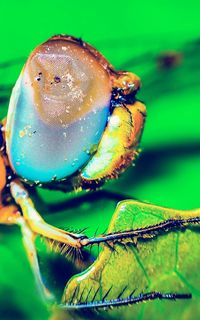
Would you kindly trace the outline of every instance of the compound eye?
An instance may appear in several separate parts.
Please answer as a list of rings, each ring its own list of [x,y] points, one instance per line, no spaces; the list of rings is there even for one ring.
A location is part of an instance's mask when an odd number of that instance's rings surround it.
[[[33,88],[34,102],[39,115],[43,121],[52,125],[69,124],[77,121],[80,117],[84,117],[89,112],[95,109],[104,107],[108,100],[108,95],[110,95],[110,88],[108,74],[89,52],[76,44],[63,41],[50,41],[38,47],[32,55],[26,68],[29,75],[30,84]]]
[[[7,125],[7,150],[11,164],[15,172],[24,179],[43,183],[49,182],[53,179],[63,179],[73,174],[83,166],[90,159],[90,150],[99,143],[108,118],[111,94],[111,81],[107,68],[100,63],[98,58],[89,50],[89,46],[81,46],[78,42],[72,41],[68,38],[55,38],[50,39],[35,49],[30,56],[16,84],[11,97]]]

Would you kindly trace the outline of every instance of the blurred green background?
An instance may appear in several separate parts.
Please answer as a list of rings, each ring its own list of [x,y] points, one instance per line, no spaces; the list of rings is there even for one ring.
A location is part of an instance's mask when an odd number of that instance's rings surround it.
[[[135,72],[141,77],[143,85],[139,97],[147,104],[148,116],[141,145],[143,151],[135,167],[131,167],[125,174],[116,181],[109,182],[99,193],[76,195],[68,195],[57,192],[39,190],[40,196],[46,203],[37,202],[38,208],[48,222],[61,227],[83,228],[89,227],[87,234],[92,235],[98,226],[101,233],[107,227],[117,202],[122,199],[133,198],[164,206],[185,209],[191,209],[200,206],[199,191],[200,169],[200,36],[199,1],[184,2],[179,0],[175,1],[104,1],[49,1],[16,1],[0,2],[1,17],[0,21],[1,39],[0,70],[0,115],[5,117],[10,93],[22,66],[32,49],[52,35],[62,33],[69,34],[82,38],[101,51],[117,69],[125,69]],[[23,248],[19,230],[14,227],[0,226],[0,320],[15,319],[49,319],[49,311],[39,295]],[[52,287],[59,297],[66,281],[70,275],[69,267],[65,270],[65,262],[55,262],[53,256],[46,277],[52,281]],[[175,50],[183,54],[182,63],[174,68],[159,70],[157,61],[160,54],[168,50]],[[47,262],[42,256],[41,265],[45,274]],[[60,279],[56,278],[56,273],[61,273]],[[81,199],[74,201],[74,197]]]

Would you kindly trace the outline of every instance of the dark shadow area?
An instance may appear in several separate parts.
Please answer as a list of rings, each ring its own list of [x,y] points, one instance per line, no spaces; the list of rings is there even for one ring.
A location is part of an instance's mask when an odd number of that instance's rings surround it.
[[[166,165],[169,160],[174,158],[178,159],[179,158],[184,158],[194,156],[200,156],[200,141],[196,141],[196,142],[184,144],[173,144],[168,146],[160,147],[156,147],[156,149],[144,150],[141,154],[137,162],[137,169],[134,168],[129,170],[129,175],[125,181],[120,181],[123,189],[123,184],[128,185],[127,184],[131,183],[131,179],[135,183],[133,184],[137,185],[144,182],[150,179],[158,177],[160,174],[165,173],[169,170],[167,165]]]
[[[170,159],[177,158],[183,158],[200,155],[200,140],[192,143],[182,144],[174,144],[162,147],[157,147],[154,149],[144,150],[141,154],[137,162],[137,169],[133,168],[129,168],[128,173],[125,178],[120,181],[121,188],[126,191],[127,185],[134,183],[136,186],[149,180],[157,177],[163,173],[165,173],[170,170],[166,164],[168,163]],[[120,201],[128,199],[134,199],[131,195],[124,193],[113,192],[108,190],[104,190],[92,191],[89,193],[82,193],[81,195],[77,195],[73,198],[52,204],[47,204],[38,194],[36,189],[30,189],[31,195],[35,201],[36,207],[44,212],[48,212],[48,214],[59,212],[65,210],[65,211],[80,207],[80,206],[86,202],[94,203],[100,200],[111,200],[116,202],[116,205]]]
[[[71,210],[71,209],[79,207],[86,202],[95,203],[96,201],[103,200],[111,200],[117,202],[127,199],[132,197],[127,194],[123,194],[117,193],[111,191],[105,190],[92,191],[89,193],[84,192],[84,193],[77,195],[70,199],[51,204],[47,204],[38,194],[36,189],[30,189],[30,193],[32,198],[34,198],[34,201],[36,206],[39,210],[44,212],[48,212],[48,214],[54,213],[65,210]]]
[[[70,258],[65,256],[58,253],[48,252],[40,252],[39,257],[40,268],[42,275],[44,283],[47,287],[54,295],[58,303],[60,303],[65,287],[69,279],[76,274],[86,269],[93,263],[94,259],[87,251],[83,251],[83,256],[81,261],[70,260]]]
[[[29,317],[21,307],[19,306],[18,301],[13,292],[13,289],[8,287],[6,289],[5,286],[3,291],[0,291],[0,319],[5,320],[26,320],[30,319]],[[8,302],[9,300],[9,304]]]

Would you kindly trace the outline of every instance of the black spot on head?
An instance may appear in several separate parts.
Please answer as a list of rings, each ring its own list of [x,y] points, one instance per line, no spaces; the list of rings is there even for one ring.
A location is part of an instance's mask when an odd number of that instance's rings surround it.
[[[61,82],[61,78],[59,76],[55,76],[54,79],[55,82],[57,83]]]

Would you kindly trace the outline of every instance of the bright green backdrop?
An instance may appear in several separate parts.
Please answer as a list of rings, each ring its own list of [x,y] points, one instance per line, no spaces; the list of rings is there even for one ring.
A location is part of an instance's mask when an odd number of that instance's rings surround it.
[[[1,1],[0,8],[1,51],[0,58],[0,112],[1,116],[5,115],[11,87],[14,83],[26,57],[34,47],[52,35],[60,33],[65,33],[80,37],[89,42],[100,50],[117,68],[124,67],[137,73],[142,78],[143,86],[139,96],[147,104],[148,112],[147,122],[142,142],[143,153],[135,167],[133,167],[118,180],[104,186],[111,194],[101,192],[96,196],[88,197],[79,202],[69,202],[64,209],[54,214],[48,214],[51,208],[43,206],[43,213],[48,221],[62,227],[70,226],[74,228],[89,227],[88,233],[92,234],[98,225],[102,232],[108,224],[118,199],[134,197],[140,200],[175,208],[188,209],[200,206],[199,192],[200,170],[200,75],[199,66],[200,44],[197,40],[200,35],[199,1],[124,1],[45,1],[12,1]],[[20,239],[20,234],[16,228],[8,228],[0,227],[0,319],[47,319],[47,313],[45,305],[40,300]],[[156,64],[156,55],[165,50],[177,50],[183,53],[183,62],[181,66],[171,70],[159,71]],[[42,197],[49,203],[53,203],[73,197],[55,192],[40,192]],[[57,280],[54,279],[54,290],[57,286]],[[9,65],[3,64],[10,61],[14,61]],[[42,210],[41,205],[37,206]]]

